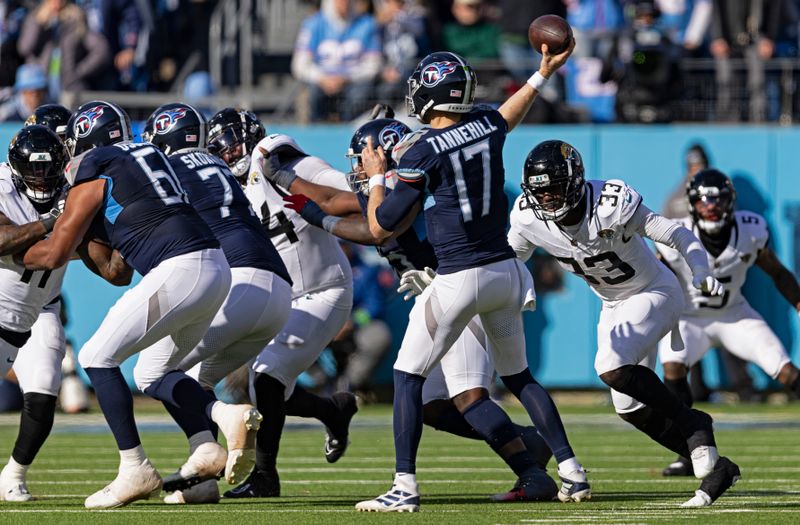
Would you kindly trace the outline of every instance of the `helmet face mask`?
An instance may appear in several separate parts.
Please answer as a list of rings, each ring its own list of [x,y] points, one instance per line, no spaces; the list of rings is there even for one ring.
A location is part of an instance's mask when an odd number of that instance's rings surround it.
[[[700,229],[709,234],[715,234],[719,232],[734,220],[734,214],[736,194],[731,181],[727,176],[715,169],[706,169],[699,172],[688,182],[686,192],[690,214]]]
[[[209,121],[209,128],[208,149],[210,153],[224,160],[236,177],[241,179],[247,175],[250,165],[251,156],[256,146],[266,135],[263,125],[253,113],[242,109],[230,108],[224,108],[212,117]]]
[[[581,156],[571,145],[561,141],[546,141],[536,146],[529,154],[525,162],[521,186],[527,205],[538,219],[556,221],[561,219],[579,204],[584,195],[585,187],[584,168]]]
[[[66,150],[59,137],[50,129],[41,125],[31,125],[23,128],[12,140],[8,153],[8,161],[12,174],[12,178],[18,190],[34,203],[43,204],[50,202],[58,195],[65,182],[63,171],[68,159]]]

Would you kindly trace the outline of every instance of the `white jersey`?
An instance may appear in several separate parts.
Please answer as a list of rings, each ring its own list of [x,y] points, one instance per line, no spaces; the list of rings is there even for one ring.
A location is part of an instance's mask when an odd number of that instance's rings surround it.
[[[563,227],[552,221],[539,220],[528,206],[524,194],[516,199],[510,217],[509,243],[521,259],[526,260],[536,247],[540,247],[555,257],[564,269],[585,279],[595,293],[604,301],[616,301],[624,299],[643,290],[666,270],[637,231],[629,231],[627,225],[642,202],[642,196],[621,180],[598,181],[586,181],[584,198],[588,200],[585,217],[576,227]]]
[[[299,150],[294,141],[284,135],[271,135],[261,141],[253,152],[248,180],[245,192],[262,224],[267,222],[271,239],[285,264],[293,283],[293,298],[312,292],[334,287],[352,287],[351,267],[335,236],[306,222],[299,214],[285,206],[282,196],[288,194],[265,178],[261,170],[261,148],[270,151],[281,145],[289,145]],[[345,175],[335,170],[321,159],[309,156],[293,159],[281,167],[310,182],[349,190]]]
[[[708,297],[692,286],[692,274],[684,259],[676,250],[660,244],[656,245],[659,252],[678,277],[685,294],[687,313],[694,315],[702,315],[717,316],[723,310],[746,301],[741,292],[749,268],[755,263],[759,252],[767,245],[769,234],[765,219],[758,214],[748,211],[736,211],[730,238],[728,245],[718,257],[708,256],[709,268],[712,273],[725,287],[725,294],[717,297]],[[694,231],[699,237],[699,233],[690,217],[675,220],[683,226]]]
[[[66,266],[50,271],[35,271],[29,270],[14,261],[11,254],[0,257],[0,327],[15,332],[27,332],[33,326],[44,306],[54,300],[60,293]],[[10,169],[6,164],[0,164],[0,212],[15,224],[21,225],[40,220],[41,217],[27,198],[20,195],[12,179]]]

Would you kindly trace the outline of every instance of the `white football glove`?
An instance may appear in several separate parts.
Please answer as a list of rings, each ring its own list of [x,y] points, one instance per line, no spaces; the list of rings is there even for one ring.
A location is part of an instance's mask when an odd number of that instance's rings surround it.
[[[275,183],[283,188],[288,190],[297,176],[291,171],[281,169],[281,166],[277,155],[272,155],[267,151],[260,147],[262,155],[260,162],[261,171],[266,179]]]
[[[425,267],[423,271],[417,270],[409,270],[403,273],[400,280],[400,286],[397,290],[398,294],[406,292],[403,299],[407,301],[416,296],[421,294],[426,287],[432,282],[437,273],[429,267]]]
[[[720,296],[724,294],[724,285],[721,283],[712,275],[706,270],[701,270],[696,273],[693,278],[693,286],[697,289],[712,296]]]

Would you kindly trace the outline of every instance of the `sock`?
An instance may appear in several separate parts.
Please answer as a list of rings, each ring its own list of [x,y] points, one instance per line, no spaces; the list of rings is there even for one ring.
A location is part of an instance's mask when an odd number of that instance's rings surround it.
[[[278,452],[286,415],[285,386],[278,380],[266,374],[259,373],[255,375],[254,385],[256,397],[256,406],[263,416],[266,424],[262,424],[257,433],[256,444],[256,466],[259,471],[269,472],[275,470]]]
[[[649,407],[644,407],[636,411],[618,415],[624,420],[629,423],[666,448],[677,453],[680,457],[688,458],[690,454],[685,437],[679,432],[673,420],[667,419],[664,413]]]
[[[692,407],[693,403],[693,398],[687,376],[682,377],[684,378],[676,379],[665,379],[664,384],[674,396],[681,400],[687,407]]]
[[[416,464],[416,458],[423,427],[422,406],[422,389],[425,378],[421,376],[407,373],[394,369],[394,378],[393,424],[396,459],[396,473],[415,474]]]
[[[414,494],[418,494],[418,486],[415,474],[413,473],[405,473],[397,472],[395,476],[393,484],[395,488]]]
[[[565,476],[577,472],[581,473],[582,467],[575,457],[573,457],[558,463],[558,470],[559,474]],[[586,482],[585,474],[582,475],[583,479],[573,479],[573,481],[579,481]],[[574,476],[570,478],[571,480]]]
[[[209,430],[205,430],[193,435],[189,437],[188,441],[190,450],[190,455],[193,454],[200,445],[206,443],[214,443],[217,441]]]
[[[27,464],[27,465],[19,463],[11,456],[7,464],[2,470],[2,476],[8,479],[21,482],[25,481],[27,472],[31,464]]]
[[[525,370],[517,374],[501,377],[502,381],[521,402],[531,418],[538,431],[544,439],[559,463],[575,456],[567,437],[564,427],[557,409],[551,398],[544,388],[534,380],[527,367]]]
[[[607,372],[604,376],[611,375],[611,380],[607,381],[601,377],[607,384],[616,390],[629,396],[655,410],[661,411],[669,419],[691,421],[691,413],[689,408],[673,394],[650,368],[640,365],[626,365],[611,372]]]
[[[215,441],[218,441],[219,435],[219,429],[218,425],[214,421],[207,417],[207,421],[210,428],[210,431]],[[217,401],[217,396],[213,390],[210,389],[205,392],[215,401]],[[213,406],[213,401],[210,405]]]
[[[480,434],[466,421],[464,416],[452,404],[448,402],[446,407],[436,416],[436,420],[430,424],[434,429],[450,433],[454,435],[470,439],[479,440],[484,440],[484,437]]]
[[[117,444],[119,451],[133,449],[141,444],[133,413],[133,400],[131,392],[121,372],[119,367],[107,368],[99,368],[91,367],[85,369],[95,391],[98,402]]]
[[[204,414],[210,419],[210,409],[216,399],[212,396],[195,380],[178,369],[167,373],[144,390],[146,394],[165,403],[169,403],[187,412],[193,412],[199,414]]]
[[[292,394],[286,402],[286,415],[317,419],[327,426],[335,424],[336,416],[338,413],[338,408],[329,397],[322,397],[311,393],[298,385],[296,385]]]
[[[518,438],[520,434],[506,413],[497,405],[488,398],[481,398],[466,408],[463,414],[465,419],[477,432],[481,434],[489,445],[508,465],[518,477],[522,477],[535,468],[535,464],[529,453],[525,450],[509,454],[504,453],[502,449],[513,440]]]
[[[539,467],[545,469],[553,455],[543,438],[533,426],[524,426],[513,424],[522,439],[528,452]]]
[[[119,450],[120,458],[120,470],[127,468],[136,467],[140,465],[145,461],[146,457],[142,446],[140,445],[127,450],[121,449]]]
[[[182,430],[186,436],[188,438],[205,431],[209,431],[209,421],[204,414],[200,414],[179,408],[171,403],[162,400],[163,406]]]
[[[18,464],[27,465],[31,464],[50,433],[53,425],[57,396],[39,393],[26,393],[23,397],[23,407],[20,419],[20,425],[12,456]]]

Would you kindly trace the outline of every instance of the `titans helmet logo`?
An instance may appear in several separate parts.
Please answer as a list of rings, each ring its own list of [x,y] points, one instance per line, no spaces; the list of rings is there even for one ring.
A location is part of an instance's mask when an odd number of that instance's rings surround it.
[[[76,136],[80,138],[88,136],[91,132],[98,118],[104,113],[104,106],[96,106],[81,113],[76,119],[74,126]]]
[[[402,127],[396,124],[390,124],[381,130],[378,136],[379,143],[385,151],[387,151],[399,143],[403,136],[403,131]]]
[[[428,65],[422,70],[421,79],[422,84],[427,87],[432,87],[438,85],[446,76],[455,71],[458,66],[456,62],[445,61],[447,62],[435,62]]]
[[[176,108],[174,109],[169,109],[162,112],[154,118],[154,130],[156,134],[164,134],[170,131],[175,126],[176,122],[184,117],[187,111],[186,108]]]

